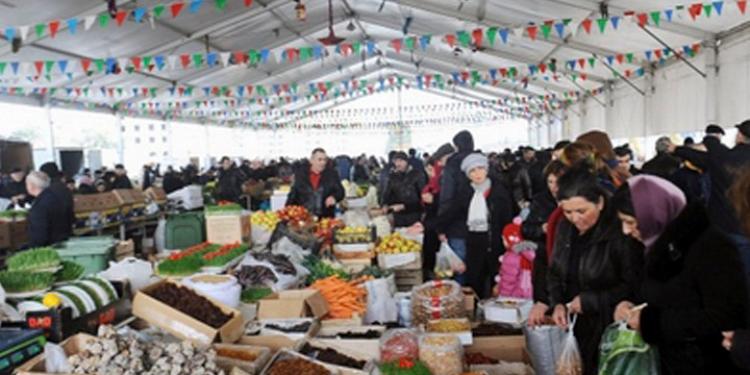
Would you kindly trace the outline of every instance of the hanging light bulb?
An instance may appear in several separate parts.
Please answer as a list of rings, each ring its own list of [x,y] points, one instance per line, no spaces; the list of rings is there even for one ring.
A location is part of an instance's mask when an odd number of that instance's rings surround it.
[[[296,16],[299,21],[305,21],[307,16],[306,7],[302,2],[302,0],[298,0],[296,7],[295,5]]]

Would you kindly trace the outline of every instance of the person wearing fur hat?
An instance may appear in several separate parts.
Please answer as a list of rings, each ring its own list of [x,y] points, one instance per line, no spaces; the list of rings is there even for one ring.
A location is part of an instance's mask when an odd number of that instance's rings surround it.
[[[470,181],[469,188],[459,188],[453,200],[441,204],[438,220],[438,233],[445,234],[450,223],[461,223],[461,233],[465,236],[466,252],[464,260],[466,265],[465,284],[473,288],[480,298],[490,297],[495,274],[498,269],[498,259],[504,250],[501,231],[512,219],[513,201],[511,195],[503,184],[488,175],[489,166],[487,157],[480,153],[473,153],[466,156],[461,163],[461,170]]]

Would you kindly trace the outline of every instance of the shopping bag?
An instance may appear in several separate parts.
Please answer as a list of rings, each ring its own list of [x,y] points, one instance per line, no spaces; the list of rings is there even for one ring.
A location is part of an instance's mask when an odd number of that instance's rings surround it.
[[[565,337],[563,342],[562,349],[556,363],[556,375],[583,375],[583,365],[581,356],[576,339],[574,335],[574,327],[577,319],[577,315],[573,315],[569,320],[570,323]]]
[[[524,323],[523,328],[527,349],[536,374],[539,375],[555,375],[555,367],[556,361],[560,354],[564,340],[566,335],[564,330],[554,325],[546,325],[534,327],[530,327]]]
[[[602,336],[600,345],[599,366],[599,375],[657,374],[658,375],[660,371],[658,353],[656,348],[646,343],[638,332],[628,328],[625,321],[621,321],[614,323],[607,327]]]
[[[461,258],[452,250],[447,242],[442,242],[440,249],[436,256],[435,274],[451,274],[455,273],[460,274],[465,272],[466,268],[465,264]]]

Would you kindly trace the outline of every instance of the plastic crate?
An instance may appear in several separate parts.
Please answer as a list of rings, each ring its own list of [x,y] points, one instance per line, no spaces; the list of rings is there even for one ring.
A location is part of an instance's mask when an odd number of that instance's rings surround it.
[[[168,217],[165,229],[165,248],[170,250],[177,249],[183,249],[201,243],[205,241],[205,220],[202,212],[186,213]]]
[[[46,340],[41,330],[33,330],[6,328],[0,329],[0,373],[5,374],[9,374],[15,367],[42,352]]]
[[[108,266],[108,262],[112,260],[113,246],[87,246],[73,247],[68,246],[56,250],[62,259],[74,262],[84,266],[85,270],[85,275],[94,274],[105,270]]]

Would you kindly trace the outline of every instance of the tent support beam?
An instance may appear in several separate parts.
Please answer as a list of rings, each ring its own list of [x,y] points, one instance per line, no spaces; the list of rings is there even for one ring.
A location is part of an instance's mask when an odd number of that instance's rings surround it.
[[[702,71],[689,61],[683,57],[681,53],[678,53],[662,39],[655,34],[650,30],[644,26],[640,25],[638,26],[651,37],[674,54],[680,60],[686,64],[694,71],[698,74],[705,79],[707,77],[706,73]]]
[[[642,96],[646,96],[645,92],[634,84],[631,80],[621,74],[605,61],[598,56],[599,55],[594,55],[596,59],[600,62],[617,77],[621,78],[625,82]]]

